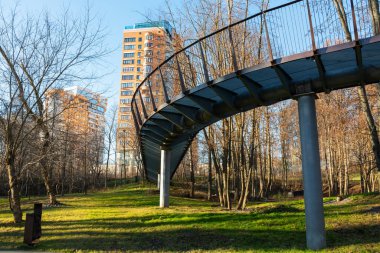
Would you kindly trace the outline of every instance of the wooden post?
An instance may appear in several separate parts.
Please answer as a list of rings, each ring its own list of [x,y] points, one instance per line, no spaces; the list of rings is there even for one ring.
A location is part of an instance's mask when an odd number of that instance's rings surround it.
[[[30,245],[30,246],[33,245],[33,235],[34,215],[33,213],[29,213],[27,214],[26,215],[26,219],[24,233],[24,243]]]
[[[42,234],[41,226],[42,212],[42,203],[35,203],[34,206],[34,218],[33,235],[33,241],[40,238]]]

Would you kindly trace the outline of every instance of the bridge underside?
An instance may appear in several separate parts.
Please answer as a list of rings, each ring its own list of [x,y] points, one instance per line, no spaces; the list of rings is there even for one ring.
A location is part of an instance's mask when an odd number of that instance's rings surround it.
[[[312,93],[328,92],[334,90],[378,82],[380,81],[380,35],[368,39],[347,43],[290,56],[248,68],[198,86],[181,95],[175,97],[168,103],[161,105],[144,123],[140,132],[143,159],[148,179],[152,181],[157,181],[157,174],[160,169],[160,147],[165,146],[171,149],[172,154],[170,158],[170,174],[173,176],[189,145],[196,134],[205,127],[223,118],[258,107],[269,105],[305,94]]]

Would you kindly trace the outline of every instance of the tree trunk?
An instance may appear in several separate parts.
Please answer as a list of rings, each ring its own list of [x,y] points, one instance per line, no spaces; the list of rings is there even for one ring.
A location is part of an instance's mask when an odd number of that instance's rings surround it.
[[[84,174],[83,187],[83,191],[86,196],[87,192],[87,140],[85,140],[84,158]]]
[[[370,133],[371,138],[372,148],[375,159],[375,164],[378,171],[380,171],[380,145],[379,138],[377,132],[377,128],[372,113],[370,109],[368,98],[366,94],[366,91],[364,86],[360,86],[357,88],[360,100],[361,106],[365,114],[368,128]]]
[[[208,152],[208,190],[207,199],[210,200],[211,200],[212,190],[212,168],[211,151],[209,147]]]
[[[362,109],[366,117],[367,125],[370,132],[373,154],[374,154],[377,170],[380,171],[380,144],[375,122],[369,105],[368,99],[365,88],[362,84],[357,89],[359,96]],[[335,6],[338,12],[339,18],[345,34],[348,41],[352,41],[351,35],[348,28],[348,24],[346,14],[343,7],[342,0],[334,0]],[[375,35],[379,33],[380,24],[379,17],[379,5],[378,1],[374,0],[369,0],[369,4],[372,20],[372,24]]]
[[[10,208],[12,212],[15,224],[16,223],[21,223],[22,221],[22,211],[21,207],[20,190],[19,181],[16,175],[15,167],[14,162],[14,155],[7,152],[6,167],[7,172],[8,176],[9,186],[9,193],[8,193]]]
[[[53,189],[54,189],[52,182],[51,167],[49,159],[50,155],[49,153],[50,143],[50,134],[48,129],[43,121],[37,121],[40,132],[42,144],[41,155],[40,163],[41,167],[42,177],[43,178],[46,191],[48,197],[49,205],[56,205],[58,202],[56,198],[56,196]]]
[[[50,175],[48,166],[45,162],[47,161],[40,161],[41,165],[42,175],[49,202],[49,205],[56,205],[58,202],[56,198],[56,196],[53,189]]]
[[[117,163],[118,165],[117,160],[117,153],[115,150],[115,166],[114,170],[115,168],[114,175],[114,187],[118,186],[117,185]]]
[[[190,198],[194,198],[194,194],[195,188],[194,190],[195,182],[194,169],[193,152],[193,148],[191,144],[190,149],[190,194]]]

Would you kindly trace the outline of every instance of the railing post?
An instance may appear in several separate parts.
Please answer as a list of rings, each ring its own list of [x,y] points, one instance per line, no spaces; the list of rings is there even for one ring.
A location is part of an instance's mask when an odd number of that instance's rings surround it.
[[[179,78],[181,89],[182,93],[185,93],[186,91],[186,90],[183,77],[182,73],[178,59],[177,55],[175,55],[175,59],[176,61],[177,67]]]
[[[274,58],[273,59],[273,54],[271,45],[269,33],[266,20],[266,13],[263,14],[264,20],[264,25],[266,32],[266,37],[268,50],[270,61],[272,62]]]
[[[202,64],[205,80],[206,83],[210,81],[209,76],[208,70],[207,68],[206,61],[202,45],[202,41],[203,40],[199,41],[199,46],[202,60]]]
[[[312,20],[312,16],[310,8],[309,0],[306,0],[306,4],[307,8],[308,16],[309,23],[311,36],[312,44],[312,49],[314,53],[316,50],[315,36],[313,26]]]
[[[189,65],[189,69],[191,76],[192,82],[194,86],[195,88],[196,86],[196,82],[195,78],[196,79],[194,75],[193,68],[191,64],[190,56],[188,54],[184,53],[188,61]]]
[[[167,91],[165,84],[165,83],[162,72],[161,67],[159,67],[159,70],[162,83],[163,91],[164,91],[165,101],[167,103],[171,102],[170,101]]]
[[[140,125],[137,120],[136,117],[134,110],[133,108],[132,110],[132,117],[134,122],[136,134],[136,136],[139,136],[140,126]]]
[[[151,99],[153,111],[156,111],[157,110],[154,99],[151,87],[151,82],[149,77],[148,81],[149,91]]]
[[[231,28],[229,25],[228,29],[229,41],[230,41],[231,49],[231,53],[233,65],[234,71],[236,72],[238,71],[238,67],[235,51],[232,35]]]
[[[143,113],[146,120],[148,117],[145,106],[143,100],[140,89],[139,92],[138,90],[140,100],[142,107]]]
[[[354,4],[353,0],[350,0],[351,9],[353,24],[354,31],[355,41],[358,41],[359,39],[357,25],[356,20],[356,16],[355,11]]]
[[[142,125],[142,121],[141,117],[137,104],[136,100],[132,101],[134,102],[136,110],[136,113],[140,127]]]

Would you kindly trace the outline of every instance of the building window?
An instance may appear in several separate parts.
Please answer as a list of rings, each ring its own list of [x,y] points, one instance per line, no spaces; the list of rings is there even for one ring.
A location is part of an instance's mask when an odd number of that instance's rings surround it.
[[[134,57],[134,53],[125,53],[123,54],[124,58],[130,58]]]
[[[149,97],[145,97],[144,100],[146,102],[150,102],[150,98]]]
[[[148,63],[152,63],[153,62],[153,58],[145,58],[146,62]]]
[[[137,60],[137,64],[141,64],[141,60]]]
[[[121,115],[121,120],[129,120],[130,119],[130,115]]]
[[[122,75],[122,80],[133,80],[134,79],[134,75]]]
[[[124,45],[124,50],[131,50],[135,49],[135,45]]]
[[[138,40],[138,42],[142,42],[142,37],[139,37]]]
[[[140,75],[136,75],[136,79],[139,80],[140,80]]]
[[[158,102],[158,98],[156,98],[154,99],[157,104]]]
[[[140,72],[141,70],[141,68],[139,67],[137,67],[137,72]]]
[[[149,42],[147,42],[146,44],[145,42],[145,47],[153,47],[153,43]]]
[[[136,40],[136,38],[135,37],[131,37],[129,38],[124,38],[124,42],[135,42]]]
[[[139,83],[134,84],[136,85],[137,88],[140,84],[141,83]]]
[[[134,67],[125,67],[121,70],[124,72],[133,72],[134,71]]]
[[[131,100],[131,98],[126,98],[124,99],[120,99],[120,103],[122,104],[126,104],[131,103],[132,98]]]
[[[153,51],[151,50],[146,50],[145,53],[146,56],[152,56],[153,55]]]
[[[126,96],[133,95],[133,91],[131,90],[124,90],[126,91],[121,91],[121,95],[124,96]]]
[[[132,59],[128,60],[123,60],[123,64],[134,64],[134,60]]]
[[[152,66],[148,65],[146,65],[145,68],[145,73],[150,73],[152,70]]]
[[[121,128],[127,128],[128,126],[128,124],[126,123],[120,123],[119,126]]]
[[[131,107],[120,107],[120,112],[130,112],[131,111]]]
[[[149,34],[150,35],[146,35],[146,40],[153,40],[153,35]]]
[[[138,57],[141,57],[141,52],[138,52],[137,56],[138,54]]]
[[[142,49],[142,45],[138,45],[138,49]]]
[[[127,82],[129,83],[123,83],[121,84],[122,88],[132,88],[133,87],[133,83],[131,82]]]

